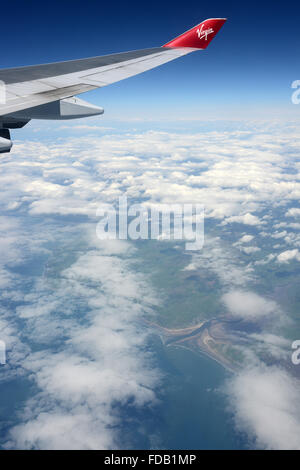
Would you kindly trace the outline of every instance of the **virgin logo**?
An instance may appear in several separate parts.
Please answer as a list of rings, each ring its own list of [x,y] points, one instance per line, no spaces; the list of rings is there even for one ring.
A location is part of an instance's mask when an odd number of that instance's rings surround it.
[[[205,38],[206,42],[207,41],[208,35],[214,33],[214,32],[213,28],[209,28],[205,30],[204,29],[203,30],[204,26],[202,23],[201,27],[196,30],[197,34],[200,40],[201,39]]]

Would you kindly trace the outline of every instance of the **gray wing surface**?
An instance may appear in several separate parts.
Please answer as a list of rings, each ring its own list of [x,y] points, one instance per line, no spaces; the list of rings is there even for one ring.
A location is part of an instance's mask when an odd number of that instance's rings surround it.
[[[37,106],[70,97],[78,94],[114,83],[149,70],[194,51],[193,47],[177,48],[159,47],[155,48],[77,60],[0,70],[0,78],[5,91],[5,102],[0,103],[0,116],[3,116]]]

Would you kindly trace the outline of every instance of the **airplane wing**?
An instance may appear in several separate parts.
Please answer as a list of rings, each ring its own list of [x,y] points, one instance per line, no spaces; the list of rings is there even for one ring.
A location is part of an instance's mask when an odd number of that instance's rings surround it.
[[[84,110],[86,103],[81,100],[70,101],[69,98],[81,93],[105,86],[141,73],[156,67],[199,49],[205,49],[224,24],[226,19],[215,18],[206,20],[191,29],[163,46],[154,48],[70,61],[0,70],[0,128],[7,128],[20,127],[33,118],[56,119],[80,117],[104,113],[102,109],[92,106],[85,115]],[[49,107],[48,103],[58,103],[60,108],[55,108],[55,104]],[[77,103],[81,110],[74,111]],[[63,103],[65,111],[61,112]],[[21,122],[18,126],[18,118]]]

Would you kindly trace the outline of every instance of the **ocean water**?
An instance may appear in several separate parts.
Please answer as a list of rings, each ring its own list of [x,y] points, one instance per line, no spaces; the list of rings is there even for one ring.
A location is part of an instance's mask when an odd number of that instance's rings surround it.
[[[225,396],[222,392],[224,384],[231,375],[223,367],[208,357],[193,352],[186,349],[174,346],[167,347],[163,345],[158,337],[154,336],[151,340],[150,349],[155,358],[156,366],[161,371],[162,379],[160,388],[155,391],[158,398],[158,402],[149,408],[144,409],[128,404],[118,409],[117,413],[120,418],[119,426],[120,448],[131,449],[246,449],[248,445],[246,437],[240,434],[235,430],[233,418],[228,410],[228,403]],[[0,448],[4,448],[9,438],[9,430],[18,423],[20,418],[23,414],[23,408],[27,400],[38,391],[29,379],[25,377],[17,377],[1,384],[0,429]]]
[[[0,410],[0,451],[6,448],[7,441],[9,440],[9,432],[12,427],[19,422],[19,417],[22,413],[27,400],[29,399],[33,391],[33,387],[31,382],[28,378],[18,376],[6,381],[1,381],[0,386],[1,395]],[[0,372],[3,371],[4,366],[0,366]]]
[[[224,390],[224,383],[231,375],[223,367],[211,359],[183,348],[172,346],[168,348],[156,341],[155,347],[159,365],[165,376],[160,394],[161,402],[157,409],[159,416],[159,428],[156,444],[165,449],[247,449],[247,438],[235,430],[233,418],[228,409],[228,402],[222,390]]]

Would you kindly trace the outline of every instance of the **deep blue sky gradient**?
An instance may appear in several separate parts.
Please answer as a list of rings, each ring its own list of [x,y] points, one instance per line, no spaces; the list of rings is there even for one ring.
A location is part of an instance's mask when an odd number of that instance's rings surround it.
[[[237,110],[249,109],[252,118],[267,110],[276,117],[281,112],[290,111],[300,113],[300,107],[292,105],[290,100],[291,92],[290,86],[293,80],[300,79],[300,35],[299,24],[300,4],[295,1],[276,2],[258,1],[247,2],[233,1],[218,1],[210,2],[198,1],[176,2],[167,1],[135,2],[103,2],[92,0],[56,0],[40,2],[34,0],[7,2],[2,5],[1,35],[2,39],[0,67],[8,67],[79,58],[150,47],[161,45],[206,18],[215,17],[227,17],[228,21],[206,51],[193,54],[142,75],[88,94],[82,97],[105,107],[109,117],[139,117],[155,115],[165,117],[172,116],[197,118],[214,117],[225,118],[224,113],[233,117]]]

